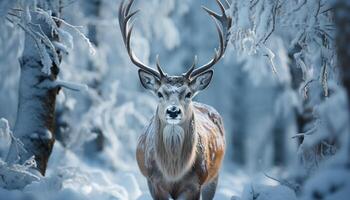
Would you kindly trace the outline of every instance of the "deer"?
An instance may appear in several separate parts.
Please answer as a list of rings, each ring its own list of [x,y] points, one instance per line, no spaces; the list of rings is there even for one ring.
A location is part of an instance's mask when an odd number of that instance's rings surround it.
[[[222,118],[218,112],[212,107],[192,100],[199,92],[207,88],[212,79],[213,73],[212,67],[223,57],[229,40],[232,18],[224,12],[231,5],[226,1],[215,0],[223,14],[218,14],[206,7],[202,7],[214,21],[219,35],[219,48],[215,50],[213,58],[207,63],[197,68],[197,55],[188,71],[179,76],[172,76],[165,73],[160,64],[158,54],[156,58],[156,66],[157,70],[142,63],[136,56],[131,47],[131,35],[133,28],[129,21],[140,11],[131,11],[134,0],[122,1],[119,10],[119,24],[124,44],[130,59],[138,68],[138,75],[142,86],[156,95],[159,101],[154,115],[139,138],[136,150],[136,158],[138,166],[142,174],[147,180],[148,188],[153,199],[164,200],[170,198],[192,200],[198,199],[209,200],[214,198],[215,193],[218,182],[219,170],[221,166],[225,151],[225,132]]]

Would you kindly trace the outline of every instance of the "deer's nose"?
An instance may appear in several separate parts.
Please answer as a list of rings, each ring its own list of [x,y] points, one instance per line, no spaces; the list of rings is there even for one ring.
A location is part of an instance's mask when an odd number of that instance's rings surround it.
[[[171,106],[167,108],[166,113],[167,115],[173,119],[177,118],[180,113],[181,115],[181,111],[180,108],[179,108],[175,106]]]

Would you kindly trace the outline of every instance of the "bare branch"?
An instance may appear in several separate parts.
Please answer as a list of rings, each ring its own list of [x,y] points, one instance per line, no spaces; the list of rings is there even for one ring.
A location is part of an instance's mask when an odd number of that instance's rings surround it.
[[[277,1],[272,10],[272,26],[270,31],[267,35],[263,40],[263,44],[267,43],[266,42],[275,30],[276,22],[276,18],[277,12],[279,1]]]

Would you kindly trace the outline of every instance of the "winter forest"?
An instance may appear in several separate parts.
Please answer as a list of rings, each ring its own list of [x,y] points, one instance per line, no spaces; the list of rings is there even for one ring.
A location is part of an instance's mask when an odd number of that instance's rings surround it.
[[[133,29],[130,41],[133,53],[143,63],[156,69],[158,55],[163,69],[167,74],[180,76],[188,70],[197,54],[198,66],[203,65],[222,51],[221,41],[226,44],[224,55],[212,68],[214,72],[210,85],[192,100],[212,106],[222,116],[225,132],[226,148],[222,164],[219,170],[219,178],[214,200],[347,200],[350,195],[350,100],[350,0],[146,0],[135,0],[129,12],[140,10],[131,18]],[[114,199],[147,200],[153,199],[149,190],[146,179],[140,171],[135,154],[139,138],[154,115],[161,100],[143,87],[140,81],[138,70],[129,57],[120,23],[122,15],[118,14],[122,0],[0,0],[0,200],[110,200]],[[212,14],[206,8],[228,18],[227,27],[220,24],[219,17]],[[224,42],[219,38],[220,31],[225,35]],[[128,4],[131,0],[125,0],[123,4]]]

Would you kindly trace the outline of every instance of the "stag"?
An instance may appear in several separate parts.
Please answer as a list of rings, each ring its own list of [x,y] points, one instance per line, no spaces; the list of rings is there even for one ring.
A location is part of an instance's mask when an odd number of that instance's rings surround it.
[[[156,70],[142,63],[133,52],[131,46],[131,35],[133,27],[129,22],[138,11],[130,12],[134,0],[130,0],[126,2],[122,1],[119,11],[119,24],[125,46],[132,63],[139,68],[138,73],[141,84],[157,96],[159,101],[154,117],[150,120],[149,124],[139,139],[136,154],[138,165],[141,172],[147,179],[150,192],[154,199],[201,199],[213,199],[218,181],[218,174],[223,158],[225,150],[225,141],[223,121],[219,113],[213,108],[207,105],[192,101],[193,97],[206,88],[210,84],[213,74],[212,68],[223,56],[227,46],[232,19],[224,12],[230,5],[226,0],[223,4],[220,0],[216,0],[222,13],[220,15],[203,6],[204,10],[214,19],[219,36],[220,47],[215,50],[213,58],[206,64],[197,68],[197,56],[188,71],[180,76],[168,76],[160,66],[158,55],[156,61]]]

